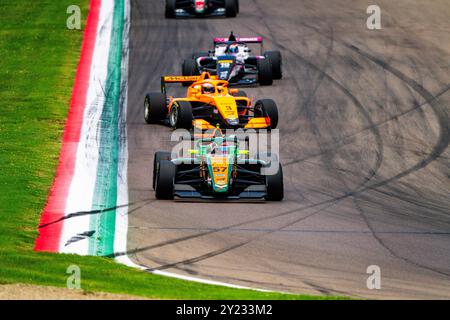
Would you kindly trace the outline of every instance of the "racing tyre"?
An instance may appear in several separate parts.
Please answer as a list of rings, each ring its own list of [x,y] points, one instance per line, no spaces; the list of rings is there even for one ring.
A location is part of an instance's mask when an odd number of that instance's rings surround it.
[[[189,101],[177,101],[172,105],[169,116],[169,122],[172,128],[177,129],[185,129],[190,130],[192,127],[193,116],[192,111],[192,107]]]
[[[185,59],[182,66],[182,72],[183,76],[191,76],[200,75],[198,68],[197,63],[195,59]],[[187,87],[191,85],[191,83],[183,83],[183,86]]]
[[[258,79],[259,84],[263,86],[273,85],[273,78],[271,61],[268,59],[262,59],[257,61]]]
[[[238,5],[237,0],[225,0],[225,13],[226,17],[236,17],[238,10]]]
[[[283,173],[281,164],[279,164],[279,168],[277,173],[273,175],[266,175],[266,194],[265,199],[268,201],[281,201],[284,197],[284,196]]]
[[[176,166],[171,161],[167,160],[162,160],[159,164],[157,172],[156,182],[155,189],[155,195],[157,199],[164,200],[170,200],[174,199],[174,186],[176,171]]]
[[[171,19],[175,18],[176,2],[176,0],[166,0],[165,3],[165,17],[169,19]]]
[[[239,13],[240,11],[239,4],[239,0],[236,0],[236,12]]]
[[[273,79],[278,79],[276,80],[282,79],[282,59],[281,52],[279,51],[269,51],[265,53],[264,52],[264,56],[271,61],[272,67],[272,73]]]
[[[193,53],[192,55],[192,59],[196,60],[197,59],[200,57],[208,57],[209,55],[210,54],[206,51],[201,51],[199,52]]]
[[[266,117],[266,116],[270,118],[271,124],[270,128],[274,130],[277,126],[278,122],[278,109],[276,103],[271,99],[264,99],[257,101],[255,104],[255,116],[262,117]]]
[[[171,153],[169,152],[156,152],[154,157],[153,170],[153,177],[152,186],[155,191],[156,179],[157,174],[159,167],[159,165],[162,160],[170,160],[171,156]]]
[[[146,95],[144,103],[144,117],[147,124],[154,123],[166,119],[167,115],[166,96],[162,93],[150,93]]]

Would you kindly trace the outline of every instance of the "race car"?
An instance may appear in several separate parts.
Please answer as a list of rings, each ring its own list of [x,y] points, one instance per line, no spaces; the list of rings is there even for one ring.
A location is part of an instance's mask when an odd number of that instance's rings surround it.
[[[274,79],[282,79],[282,57],[280,51],[268,51],[263,54],[263,39],[260,37],[236,38],[233,33],[227,38],[214,38],[214,50],[208,52],[204,51],[192,54],[191,58],[184,60],[182,67],[182,73],[186,76],[196,75],[206,71],[213,75],[217,75],[220,80],[226,80],[230,82],[230,85],[253,85],[257,84],[264,85],[272,85]],[[250,49],[249,44],[260,44],[260,55],[251,55],[252,50]]]
[[[216,76],[212,76],[206,72],[198,76],[164,76],[161,80],[161,92],[147,93],[144,103],[144,112],[145,120],[148,124],[161,122],[165,122],[175,129],[181,128],[190,130],[196,127],[205,130],[216,127],[235,129],[241,128],[246,129],[275,129],[278,122],[278,109],[276,103],[270,99],[259,99],[252,107],[252,100],[248,98],[245,92],[237,89],[229,89],[227,80],[218,80]],[[182,98],[167,97],[166,83],[180,83],[189,85],[186,96]]]
[[[188,17],[195,17],[218,16],[235,17],[239,12],[239,0],[165,0],[165,18]]]
[[[282,167],[275,155],[267,154],[252,158],[248,157],[249,151],[240,149],[236,137],[230,136],[218,136],[210,138],[202,138],[195,140],[193,149],[189,150],[189,156],[185,158],[171,158],[171,152],[156,152],[154,157],[153,176],[153,187],[157,199],[171,200],[175,197],[182,198],[215,199],[225,200],[248,199],[264,199],[268,201],[281,201],[284,196]],[[265,174],[264,169],[273,164],[273,170]]]

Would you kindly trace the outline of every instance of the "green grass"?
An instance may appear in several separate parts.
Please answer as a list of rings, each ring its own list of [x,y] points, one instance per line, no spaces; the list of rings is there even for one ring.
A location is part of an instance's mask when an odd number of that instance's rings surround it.
[[[117,264],[113,260],[105,258],[43,253],[37,253],[33,251],[40,215],[55,173],[65,119],[67,115],[75,71],[79,56],[83,32],[67,30],[66,25],[66,10],[69,5],[76,4],[81,6],[83,21],[87,16],[88,0],[1,0],[2,23],[0,33],[0,222],[0,283],[24,283],[65,287],[68,275],[65,270],[73,263],[81,268],[81,287],[87,291],[101,291],[167,299],[313,299],[321,297],[267,293],[205,285],[153,275]]]

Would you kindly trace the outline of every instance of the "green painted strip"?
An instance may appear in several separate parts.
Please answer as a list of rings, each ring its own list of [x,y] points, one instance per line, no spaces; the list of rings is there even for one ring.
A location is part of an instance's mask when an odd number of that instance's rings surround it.
[[[114,11],[108,63],[108,70],[105,88],[105,101],[100,121],[100,136],[99,159],[92,211],[98,210],[102,213],[92,215],[90,223],[91,229],[96,231],[94,235],[89,242],[89,255],[105,256],[113,254],[116,216],[117,188],[117,181],[119,154],[119,117],[121,78],[121,69],[124,23],[124,0],[115,0],[114,7]]]

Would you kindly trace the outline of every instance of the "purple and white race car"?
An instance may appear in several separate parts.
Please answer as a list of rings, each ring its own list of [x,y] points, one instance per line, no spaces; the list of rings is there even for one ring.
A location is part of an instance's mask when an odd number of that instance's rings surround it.
[[[205,71],[213,75],[217,75],[220,80],[227,80],[232,85],[251,85],[255,84],[266,85],[272,85],[274,79],[282,79],[282,57],[280,51],[268,51],[263,53],[263,41],[262,37],[257,37],[237,38],[232,34],[227,38],[214,38],[214,50],[194,53],[191,58],[184,61],[182,68],[183,75],[186,76],[198,75]],[[252,55],[249,44],[260,44],[260,55]]]

